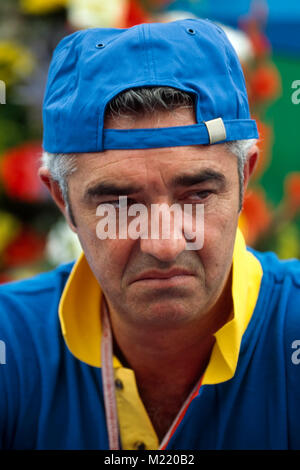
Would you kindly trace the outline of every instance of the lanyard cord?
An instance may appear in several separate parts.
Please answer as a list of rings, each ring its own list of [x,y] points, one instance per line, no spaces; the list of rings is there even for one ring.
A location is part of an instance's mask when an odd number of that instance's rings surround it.
[[[119,450],[119,430],[118,417],[115,393],[115,387],[113,365],[113,359],[112,336],[110,324],[105,300],[103,298],[102,307],[102,337],[101,346],[102,368],[102,375],[104,399],[107,428],[108,430],[109,446],[110,450]],[[198,395],[201,386],[202,376],[201,378],[188,396],[163,439],[159,447],[159,450],[164,450],[181,422],[192,400]]]
[[[112,336],[105,299],[102,300],[102,336],[101,347],[102,369],[102,375],[104,399],[106,419],[108,434],[109,446],[110,450],[119,450],[119,432],[118,417],[115,393],[115,386],[113,366]]]
[[[168,431],[165,435],[159,447],[159,450],[165,450],[170,440],[181,422],[189,406],[192,401],[198,394],[201,386],[202,378],[201,376],[201,378],[195,386],[182,406],[180,410],[176,416],[171,426]]]

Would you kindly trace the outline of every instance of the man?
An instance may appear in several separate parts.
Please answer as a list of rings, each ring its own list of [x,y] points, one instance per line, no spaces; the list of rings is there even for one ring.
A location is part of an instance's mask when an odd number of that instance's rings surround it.
[[[32,279],[1,287],[1,339],[6,343],[7,359],[0,372],[1,408],[0,435],[3,448],[42,449],[274,449],[299,448],[299,369],[292,355],[300,335],[299,314],[299,265],[297,261],[281,262],[272,254],[262,254],[246,249],[242,235],[237,228],[244,193],[257,159],[257,131],[255,122],[250,118],[243,74],[237,58],[226,36],[221,29],[208,21],[186,20],[165,24],[140,25],[127,30],[95,29],[78,32],[64,39],[56,49],[50,69],[44,105],[44,155],[40,175],[82,245],[83,253],[79,260]]]

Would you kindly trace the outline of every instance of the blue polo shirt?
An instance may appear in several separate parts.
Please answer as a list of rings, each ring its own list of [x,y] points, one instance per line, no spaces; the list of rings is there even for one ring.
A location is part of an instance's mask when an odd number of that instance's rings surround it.
[[[4,449],[108,449],[108,442],[103,397],[101,371],[99,315],[101,288],[96,282],[85,295],[84,283],[90,286],[88,265],[82,256],[78,262],[61,266],[55,270],[28,280],[0,286],[0,339],[5,347],[5,363],[0,364],[0,447]],[[261,254],[246,248],[238,234],[233,262],[233,316],[216,334],[216,342],[200,387],[187,408],[178,426],[168,442],[167,449],[300,449],[299,416],[300,367],[295,346],[300,338],[300,261],[280,261],[271,253]],[[121,376],[128,394],[117,397],[122,449],[132,449],[142,434],[149,448],[156,448],[158,444],[154,430],[147,426],[147,416],[139,399],[133,372],[125,368],[114,357],[114,369],[117,377]],[[81,280],[80,304],[74,293],[77,280]]]

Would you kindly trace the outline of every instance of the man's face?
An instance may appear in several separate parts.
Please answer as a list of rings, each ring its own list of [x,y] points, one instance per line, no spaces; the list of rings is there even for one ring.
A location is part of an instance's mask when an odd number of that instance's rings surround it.
[[[69,177],[69,197],[76,224],[76,230],[91,269],[99,282],[111,309],[117,317],[130,324],[152,327],[167,325],[175,327],[207,316],[215,307],[223,292],[230,273],[232,257],[239,212],[239,184],[236,157],[222,144],[208,146],[188,146],[182,147],[134,150],[108,150],[102,153],[84,154],[78,156],[77,171]],[[198,251],[186,250],[185,237],[175,239],[171,231],[169,239],[112,239],[100,240],[95,233],[99,218],[95,215],[98,205],[114,202],[116,207],[120,195],[128,195],[128,204],[139,203],[147,207],[150,215],[152,204],[181,204],[204,205],[204,245]],[[156,125],[163,127],[195,124],[194,118],[191,111],[186,109],[177,114],[161,113],[155,118],[144,117],[130,126],[144,128]],[[103,184],[120,189],[119,193],[103,194]],[[128,120],[124,119],[108,127],[128,128]],[[161,279],[159,274],[166,274],[167,278]],[[179,269],[177,274],[171,270]]]

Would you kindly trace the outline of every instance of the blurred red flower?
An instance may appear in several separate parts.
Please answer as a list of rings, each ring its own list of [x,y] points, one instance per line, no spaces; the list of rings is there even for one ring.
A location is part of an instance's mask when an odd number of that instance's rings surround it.
[[[8,196],[27,202],[33,202],[46,198],[47,194],[39,178],[37,173],[39,165],[39,161],[42,151],[41,143],[29,142],[11,149],[4,153],[1,160],[1,177],[4,188]]]
[[[288,207],[292,212],[293,213],[295,213],[300,210],[300,172],[294,172],[296,173],[291,173],[286,177],[285,182],[285,201]]]
[[[148,14],[143,8],[139,0],[129,0],[127,9],[127,14],[125,19],[125,23],[124,27],[127,28],[137,25],[137,24],[146,23],[150,21],[150,16],[149,18]]]
[[[275,99],[278,95],[280,91],[281,87],[280,79],[279,74],[276,67],[270,63],[264,64],[258,66],[250,78],[249,83],[251,88],[251,92],[254,99],[262,101]]]
[[[5,273],[0,273],[0,284],[6,283],[14,280],[13,279],[13,278]]]
[[[24,228],[19,234],[6,248],[3,254],[3,262],[5,266],[10,267],[14,267],[26,264],[33,263],[40,260],[43,257],[46,243],[46,238],[36,233],[31,229]]]
[[[270,210],[266,202],[264,194],[261,190],[251,191],[250,190],[246,192],[244,200],[243,209],[240,218],[239,224],[242,231],[248,244],[253,244],[258,238],[261,235],[267,230],[270,224],[272,219],[272,215]]]
[[[269,163],[271,154],[271,148],[273,136],[273,132],[272,127],[267,124],[263,122],[257,117],[253,116],[256,121],[258,129],[259,137],[258,143],[259,151],[259,157],[253,174],[251,178],[253,180],[261,176],[266,169]]]
[[[247,33],[248,37],[251,42],[254,53],[257,59],[261,59],[267,57],[269,54],[271,49],[270,44],[268,39],[260,29],[262,26],[258,23],[256,19],[249,19],[244,22],[242,18],[240,21],[241,30],[242,29]]]

